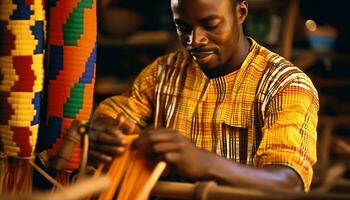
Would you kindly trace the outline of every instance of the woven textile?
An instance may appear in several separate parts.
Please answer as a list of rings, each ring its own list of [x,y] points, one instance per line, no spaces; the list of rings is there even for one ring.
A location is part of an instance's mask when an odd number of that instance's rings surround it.
[[[30,1],[20,0],[0,0],[0,26],[1,32],[0,51],[0,126],[1,148],[7,156],[23,158],[32,158],[35,148],[38,132],[39,120],[40,102],[44,79],[43,56],[45,13],[42,0],[34,0]]]
[[[271,52],[251,39],[252,44],[250,52],[239,70],[222,77],[210,79],[202,72],[194,60],[184,51],[175,52],[160,58],[144,69],[135,81],[131,92],[122,96],[115,96],[107,99],[99,105],[93,117],[105,114],[114,117],[123,112],[140,125],[144,127],[154,123],[156,127],[165,127],[177,129],[190,139],[199,148],[210,151],[239,163],[255,166],[261,166],[269,164],[276,164],[285,165],[295,170],[301,177],[304,182],[305,190],[309,189],[313,173],[312,167],[316,160],[316,134],[318,103],[318,95],[312,83],[307,76],[296,67],[281,57]]]
[[[160,162],[156,165],[149,162],[142,149],[133,149],[130,144],[132,144],[133,140],[139,136],[136,134],[134,135],[126,135],[125,139],[129,142],[127,142],[126,150],[123,154],[113,159],[112,163],[106,167],[105,164],[101,164],[95,172],[94,175],[95,177],[100,175],[104,171],[107,177],[109,177],[113,181],[107,189],[100,194],[97,199],[100,200],[111,200],[109,199],[128,200],[132,199],[135,200],[142,200],[149,199],[150,192],[163,172],[166,166],[165,162]]]
[[[96,23],[96,1],[90,0],[67,0],[63,1],[47,1],[48,6],[47,9],[48,13],[47,64],[46,62],[47,71],[46,75],[47,81],[47,115],[45,127],[45,131],[40,135],[38,147],[39,151],[48,150],[49,156],[56,156],[61,144],[64,135],[74,119],[87,121],[89,119],[93,102],[93,91],[95,78],[96,44],[97,27]],[[76,169],[80,166],[81,149],[78,145],[73,152],[71,159],[67,164],[66,169]]]

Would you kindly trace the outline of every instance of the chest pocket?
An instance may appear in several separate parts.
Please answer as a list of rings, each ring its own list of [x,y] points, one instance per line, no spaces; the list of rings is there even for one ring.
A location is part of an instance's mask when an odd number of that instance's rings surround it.
[[[246,96],[242,94],[242,98],[236,98],[232,100],[229,104],[231,104],[229,109],[225,109],[226,114],[225,112],[224,124],[228,125],[229,126],[240,128],[248,128],[252,126],[253,100],[248,99],[250,98],[243,99],[243,96]]]
[[[231,104],[230,109],[225,109],[225,114],[224,121],[222,125],[222,136],[224,141],[222,145],[221,154],[227,158],[239,163],[244,164],[251,164],[252,160],[252,152],[253,136],[251,130],[253,126],[253,101],[248,98],[243,99],[245,95],[242,95],[241,98],[237,98],[229,103]]]
[[[250,109],[244,108],[246,109],[237,109],[237,108],[226,114],[224,121],[222,125],[222,132],[223,142],[221,148],[221,154],[227,158],[236,162],[243,164],[247,164],[251,161],[250,153],[249,149],[251,148],[249,144],[251,144],[249,134],[249,130],[251,127],[252,122],[251,121],[251,113]]]

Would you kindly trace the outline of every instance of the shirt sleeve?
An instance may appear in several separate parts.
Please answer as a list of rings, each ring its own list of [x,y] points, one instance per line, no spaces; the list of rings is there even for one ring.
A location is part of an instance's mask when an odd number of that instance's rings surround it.
[[[275,164],[287,166],[291,168],[298,173],[304,184],[304,190],[309,192],[313,174],[313,166],[318,158],[316,157],[317,123],[318,119],[317,114],[319,107],[317,92],[312,86],[293,82],[274,96],[268,105],[265,119],[262,131],[262,139],[254,160],[255,165],[260,166]]]
[[[139,124],[142,127],[146,127],[153,113],[153,106],[154,90],[158,65],[160,59],[158,59],[144,69],[142,71],[137,77],[134,82],[130,91],[122,95],[109,97],[101,102],[96,109],[93,115],[93,119],[106,115],[116,119],[119,113],[123,113],[132,120]]]

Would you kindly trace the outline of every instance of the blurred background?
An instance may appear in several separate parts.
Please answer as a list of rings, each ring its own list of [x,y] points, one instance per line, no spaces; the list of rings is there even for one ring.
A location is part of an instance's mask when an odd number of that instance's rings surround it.
[[[249,14],[244,26],[246,34],[253,37],[261,44],[287,58],[309,75],[318,90],[320,98],[320,105],[318,135],[318,162],[315,169],[314,187],[320,190],[343,190],[350,187],[350,173],[349,169],[350,147],[350,38],[350,18],[346,0],[335,1],[323,0],[312,1],[308,0],[249,0]],[[160,55],[175,50],[179,45],[172,19],[169,0],[100,0],[98,6],[99,28],[98,37],[97,66],[95,92],[95,104],[109,96],[122,93],[127,90],[138,72]]]

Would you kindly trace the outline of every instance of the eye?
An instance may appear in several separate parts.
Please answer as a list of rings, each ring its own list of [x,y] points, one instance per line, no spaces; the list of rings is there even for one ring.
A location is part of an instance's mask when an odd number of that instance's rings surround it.
[[[203,26],[206,30],[210,30],[208,31],[214,30],[218,28],[220,24],[220,22],[213,22],[209,23],[205,23]]]
[[[191,31],[192,30],[188,27],[184,25],[178,24],[177,23],[176,28],[180,33],[185,34],[189,34]]]

